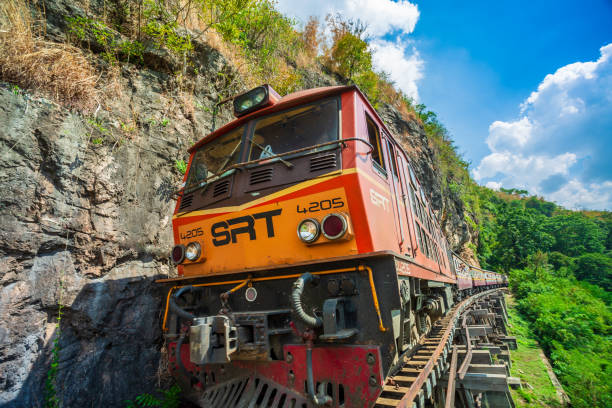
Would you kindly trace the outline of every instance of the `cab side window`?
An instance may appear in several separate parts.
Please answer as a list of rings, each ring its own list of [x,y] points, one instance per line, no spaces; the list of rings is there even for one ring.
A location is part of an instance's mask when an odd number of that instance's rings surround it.
[[[395,179],[398,179],[398,171],[396,161],[397,160],[396,153],[395,149],[392,143],[388,141],[387,145],[388,145],[389,156],[389,160],[391,165],[391,170],[393,175]]]
[[[366,114],[366,119],[368,135],[368,139],[369,143],[373,146],[372,157],[374,161],[381,169],[385,170],[384,162],[382,154],[381,141],[380,132],[378,127],[372,119]]]

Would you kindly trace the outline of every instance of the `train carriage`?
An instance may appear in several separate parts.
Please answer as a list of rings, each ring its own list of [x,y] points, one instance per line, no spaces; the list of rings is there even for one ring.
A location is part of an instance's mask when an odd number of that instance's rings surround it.
[[[192,400],[202,406],[218,406],[221,393],[226,406],[261,405],[273,395],[278,405],[363,407],[373,405],[402,354],[409,353],[434,322],[451,308],[461,290],[487,286],[487,280],[450,251],[407,155],[356,86],[339,86],[302,91],[281,98],[272,88],[263,85],[233,99],[236,119],[203,138],[190,149],[190,160],[173,218],[174,246],[171,257],[178,270],[178,278],[162,280],[169,288],[163,326],[169,346],[170,369]]]

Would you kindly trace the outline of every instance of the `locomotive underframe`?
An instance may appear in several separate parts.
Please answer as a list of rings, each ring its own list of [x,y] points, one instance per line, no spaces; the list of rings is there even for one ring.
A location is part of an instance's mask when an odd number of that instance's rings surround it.
[[[190,320],[170,312],[166,324],[170,369],[181,382],[189,398],[203,406],[209,406],[215,398],[236,399],[236,407],[240,400],[272,401],[292,402],[298,407],[308,403],[306,352],[310,348],[312,355],[311,369],[318,394],[330,396],[334,406],[360,406],[376,400],[387,376],[393,369],[400,354],[409,352],[419,338],[431,328],[432,323],[450,308],[456,296],[450,284],[399,275],[396,265],[406,259],[384,254],[336,262],[330,262],[234,275],[226,284],[218,277],[193,279],[188,282],[193,288],[175,300],[182,310],[196,317]],[[306,284],[301,300],[306,313],[321,318],[324,325],[314,330],[303,322],[292,308],[291,296],[296,277],[308,272],[316,276],[315,283]],[[188,344],[187,331],[196,343]],[[208,331],[202,336],[202,326]]]

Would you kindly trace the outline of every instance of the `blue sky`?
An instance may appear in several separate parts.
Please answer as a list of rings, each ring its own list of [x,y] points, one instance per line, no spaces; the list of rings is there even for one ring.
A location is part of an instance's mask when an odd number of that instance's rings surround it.
[[[309,16],[338,12],[350,18],[359,18],[368,24],[375,66],[388,72],[402,90],[435,111],[450,131],[464,157],[472,163],[472,174],[482,185],[523,188],[570,208],[612,209],[612,69],[612,42],[612,4],[611,0],[565,1],[464,2],[443,0],[422,2],[401,0],[313,0],[307,1],[279,0],[279,9],[305,22]]]

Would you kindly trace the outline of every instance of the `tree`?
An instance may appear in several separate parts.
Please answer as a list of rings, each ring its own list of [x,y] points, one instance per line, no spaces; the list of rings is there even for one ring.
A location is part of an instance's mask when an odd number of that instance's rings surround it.
[[[574,274],[577,279],[585,280],[589,282],[600,286],[608,291],[612,291],[612,258],[600,253],[587,253],[576,258],[574,268]]]
[[[336,71],[341,75],[350,80],[354,80],[355,75],[363,72],[370,71],[372,67],[372,57],[366,42],[353,34],[348,32],[341,36],[333,46],[331,55],[335,63]]]
[[[545,252],[548,251],[554,241],[553,237],[544,230],[543,225],[545,217],[533,210],[524,208],[519,200],[506,205],[502,205],[496,220],[496,229],[497,241],[493,246],[493,253],[491,263],[495,265],[499,265],[504,271],[508,271],[512,268],[519,268],[527,266],[527,257],[539,251]]]
[[[318,18],[314,16],[311,16],[306,24],[302,33],[302,40],[304,44],[305,52],[311,57],[316,57],[319,51],[319,47],[321,40],[319,31],[320,23]]]
[[[345,19],[339,14],[335,16],[327,15],[326,18],[332,39],[332,43],[331,48],[326,50],[326,61],[329,68],[343,76],[349,80],[354,81],[355,77],[360,74],[371,72],[372,68],[372,57],[368,42],[365,33],[367,26],[360,20]]]
[[[566,211],[555,215],[547,220],[545,226],[546,231],[554,237],[554,243],[551,249],[572,257],[579,256],[585,253],[602,252],[605,248],[605,242],[607,238],[605,231],[593,220],[578,212]]]

